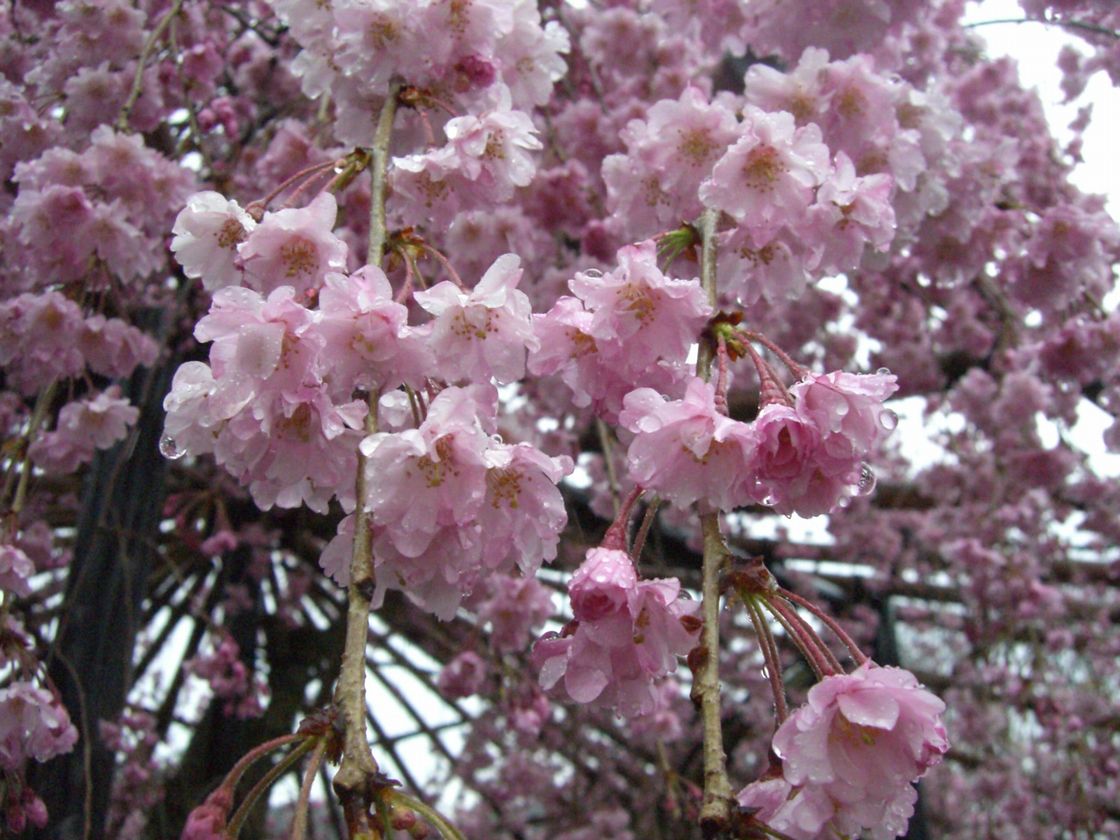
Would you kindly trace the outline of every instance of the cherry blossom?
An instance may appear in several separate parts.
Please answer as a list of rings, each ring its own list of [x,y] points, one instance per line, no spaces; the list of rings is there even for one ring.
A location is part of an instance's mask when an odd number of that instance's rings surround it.
[[[627,452],[629,469],[636,482],[646,488],[654,490],[677,506],[684,507],[702,499],[716,509],[729,510],[748,501],[749,497],[743,495],[740,478],[750,467],[756,444],[750,425],[727,418],[715,408],[715,386],[694,378],[689,382],[683,400],[666,401],[653,389],[637,389],[626,396],[619,423],[636,434]]]
[[[522,277],[519,258],[511,253],[498,258],[468,294],[460,290],[450,281],[444,281],[429,290],[414,295],[419,305],[435,316],[429,343],[436,355],[436,361],[447,380],[485,382],[492,376],[500,382],[511,382],[523,378],[525,371],[525,350],[537,350],[540,345],[532,327],[530,302],[527,296],[516,288]]]
[[[711,176],[700,185],[700,198],[707,205],[728,213],[747,229],[757,245],[763,245],[784,224],[794,225],[812,201],[812,190],[822,183],[828,172],[829,150],[822,142],[819,128],[814,124],[796,129],[792,116],[783,112],[773,114],[747,106],[738,139],[715,164]]]
[[[0,766],[9,771],[15,771],[28,759],[42,762],[71,750],[78,739],[77,729],[73,726],[66,710],[51,692],[25,681],[17,680],[0,690]]]
[[[289,208],[266,214],[258,225],[236,246],[245,274],[245,285],[267,294],[282,286],[288,286],[303,294],[320,286],[329,271],[345,271],[348,250],[346,244],[331,232],[336,219],[337,203],[332,193],[324,192],[305,208]]]
[[[630,557],[617,549],[590,549],[584,564],[573,578],[569,589],[577,619],[565,635],[547,634],[534,645],[533,656],[540,669],[540,684],[548,691],[563,678],[566,693],[577,702],[611,708],[627,716],[649,714],[660,708],[661,699],[656,689],[657,682],[676,671],[676,658],[685,654],[693,644],[700,622],[694,617],[700,604],[680,598],[680,582],[674,579],[638,581]]]
[[[188,277],[201,279],[205,287],[212,291],[226,286],[242,284],[243,270],[237,259],[237,248],[256,226],[255,220],[235,202],[211,190],[193,195],[175,221],[171,249]]]
[[[759,782],[739,794],[741,804],[761,808],[760,818],[772,827],[798,838],[817,838],[826,825],[844,835],[868,830],[873,838],[892,838],[904,833],[917,795],[910,784],[939,762],[949,746],[940,716],[946,705],[919,685],[911,673],[898,668],[881,668],[867,662],[851,674],[829,676],[810,690],[807,704],[794,711],[774,735],[774,750],[782,761],[783,779]]]

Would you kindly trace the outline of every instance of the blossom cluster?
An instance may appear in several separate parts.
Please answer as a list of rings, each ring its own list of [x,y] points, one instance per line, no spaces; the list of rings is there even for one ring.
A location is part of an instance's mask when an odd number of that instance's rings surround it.
[[[618,267],[606,274],[596,271],[578,272],[569,284],[576,297],[561,296],[547,313],[533,316],[541,347],[530,354],[528,368],[535,375],[557,375],[571,389],[576,406],[591,406],[597,414],[614,422],[626,393],[637,387],[647,386],[673,392],[686,375],[685,359],[712,311],[698,280],[667,277],[658,267],[655,243],[651,240],[621,248],[617,255]]]
[[[678,657],[686,655],[695,644],[700,629],[699,602],[683,599],[678,579],[639,580],[631,557],[624,551],[607,548],[589,549],[585,560],[573,576],[568,587],[574,619],[561,634],[548,633],[536,642],[532,657],[540,669],[540,684],[548,691],[563,679],[565,691],[576,702],[612,709],[629,717],[654,715],[665,708],[667,700],[658,683],[676,671]]]
[[[139,411],[120,395],[120,386],[112,386],[93,398],[85,398],[68,403],[59,412],[56,428],[36,439],[28,449],[32,461],[46,471],[63,474],[73,472],[78,466],[90,462],[96,449],[106,449],[124,438],[139,416]]]
[[[78,731],[71,722],[68,712],[54,693],[24,680],[15,680],[0,690],[0,768],[9,773],[20,773],[28,761],[43,762],[70,751],[78,739]],[[24,788],[25,795],[22,800],[6,803],[9,811],[5,816],[11,828],[14,816],[16,822],[29,821],[41,827],[46,821],[46,808],[30,788]]]
[[[574,468],[568,456],[550,457],[529,443],[505,444],[496,434],[498,395],[492,384],[447,388],[434,397],[419,428],[373,434],[361,441],[368,477],[368,496],[365,503],[371,515],[376,583],[374,603],[379,605],[387,589],[399,589],[440,617],[449,619],[483,576],[517,570],[529,576],[555,557],[560,532],[567,520],[557,482]],[[321,559],[325,569],[343,584],[349,579],[349,560],[353,534],[353,517],[347,518]]]
[[[96,314],[86,316],[79,305],[60,291],[47,291],[42,293],[24,293],[0,302],[0,364],[4,365],[7,378],[18,391],[30,396],[41,388],[45,379],[64,379],[80,376],[87,368],[97,375],[115,378],[129,376],[137,366],[153,364],[159,348],[150,336],[125,320]]]
[[[185,669],[190,673],[206,681],[216,697],[224,701],[226,714],[241,719],[259,717],[263,712],[269,693],[267,684],[262,683],[260,675],[251,674],[241,656],[240,647],[231,635],[221,633],[211,651],[198,655],[184,664]]]
[[[26,255],[18,271],[6,272],[0,288],[4,291],[37,291],[54,284],[81,281],[88,291],[107,287],[111,280],[137,286],[165,262],[164,237],[173,209],[184,201],[195,183],[191,173],[145,145],[140,135],[117,133],[105,125],[94,130],[84,151],[79,154],[63,147],[53,147],[34,160],[16,165],[14,179],[20,190],[0,233]],[[67,236],[59,237],[58,230],[64,229]]]
[[[630,474],[641,487],[652,489],[682,509],[701,499],[720,511],[762,502],[780,512],[812,516],[829,512],[847,496],[869,492],[865,460],[898,421],[881,403],[897,389],[894,376],[884,372],[868,375],[835,372],[824,375],[809,374],[790,389],[791,403],[775,402],[764,405],[755,421],[747,423],[731,419],[716,408],[715,386],[693,377],[682,400],[667,400],[653,389],[638,389],[626,395],[619,423],[635,435],[626,454]]]
[[[514,188],[527,185],[536,167],[526,152],[542,147],[528,111],[548,101],[553,84],[566,70],[561,54],[569,49],[568,36],[555,20],[543,25],[536,2],[441,3],[382,0],[373,4],[350,1],[325,6],[303,0],[284,0],[276,5],[302,49],[293,66],[305,93],[313,98],[329,92],[337,112],[335,131],[342,143],[371,146],[374,124],[369,117],[396,83],[413,90],[422,108],[453,113],[443,127],[446,145],[397,157],[392,177],[394,190],[441,224],[472,201],[486,205],[509,198]],[[415,140],[425,135],[418,123]],[[431,133],[430,117],[425,116],[427,132]]]
[[[793,712],[774,734],[773,750],[781,760],[782,775],[765,778],[746,787],[738,795],[739,804],[754,811],[754,817],[795,840],[814,840],[832,833],[886,840],[905,833],[917,796],[912,783],[940,761],[949,746],[940,716],[946,705],[922,687],[908,670],[865,663],[850,674],[827,676],[810,690],[807,703]]]

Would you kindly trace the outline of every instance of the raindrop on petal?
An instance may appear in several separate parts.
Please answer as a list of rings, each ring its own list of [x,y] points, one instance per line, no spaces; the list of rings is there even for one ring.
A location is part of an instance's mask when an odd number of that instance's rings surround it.
[[[869,465],[863,464],[861,467],[860,476],[857,487],[857,494],[863,496],[868,495],[874,490],[877,480],[875,473]]]
[[[884,367],[880,367],[876,372],[878,375],[883,376],[891,375],[889,368]]]
[[[888,409],[884,409],[879,416],[879,422],[882,428],[888,431],[892,431],[898,426],[898,415],[893,411]]]
[[[181,458],[186,454],[186,450],[179,447],[176,441],[169,435],[163,435],[159,443],[159,452],[166,458],[170,460],[177,460]]]

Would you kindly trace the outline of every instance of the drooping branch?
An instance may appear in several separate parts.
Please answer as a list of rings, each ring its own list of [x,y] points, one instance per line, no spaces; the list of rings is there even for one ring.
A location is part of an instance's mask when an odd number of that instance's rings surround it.
[[[341,670],[335,697],[344,725],[343,759],[332,785],[342,801],[351,837],[375,836],[369,817],[379,770],[371,751],[366,733],[365,653],[369,629],[371,589],[373,574],[368,518],[366,507],[365,455],[358,451],[354,539],[347,596],[347,626]],[[371,165],[371,206],[368,259],[374,264],[379,264],[385,240],[385,202],[388,150],[397,103],[396,89],[392,88],[383,105],[377,127]],[[376,433],[377,391],[370,394],[366,425],[366,434]]]
[[[701,524],[703,537],[702,596],[703,629],[701,639],[702,654],[693,693],[700,703],[703,724],[704,794],[700,817],[701,826],[706,835],[717,832],[727,825],[730,813],[731,787],[727,774],[722,729],[722,708],[720,691],[719,652],[720,572],[730,555],[720,532],[718,512],[702,513]],[[715,230],[718,212],[708,208],[701,217],[702,252],[701,257],[701,282],[714,309],[716,302]],[[714,349],[709,342],[701,342],[696,371],[706,381],[710,378]]]

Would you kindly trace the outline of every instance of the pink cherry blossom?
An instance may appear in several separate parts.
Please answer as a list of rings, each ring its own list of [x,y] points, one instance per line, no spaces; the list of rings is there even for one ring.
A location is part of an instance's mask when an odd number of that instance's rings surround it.
[[[3,543],[0,547],[0,588],[17,596],[27,596],[31,591],[29,579],[36,571],[35,565],[24,551],[17,546]]]
[[[752,465],[751,477],[761,498],[783,513],[796,510],[806,516],[806,508],[799,505],[806,495],[813,496],[808,487],[815,471],[814,457],[820,442],[821,434],[817,426],[790,406],[773,403],[763,407],[753,425],[757,442]],[[834,499],[825,509],[831,509]],[[820,504],[811,504],[814,509]]]
[[[16,680],[0,690],[0,766],[9,771],[17,771],[28,760],[43,762],[71,750],[78,739],[77,729],[73,726],[66,710],[53,693],[23,680]]]
[[[212,191],[194,194],[177,217],[172,232],[174,236],[170,247],[188,277],[201,279],[205,288],[210,291],[230,285],[241,285],[243,271],[237,260],[237,248],[256,226],[256,222],[238,203]]]
[[[593,313],[589,331],[599,344],[607,346],[612,357],[627,374],[638,374],[650,367],[660,358],[683,360],[712,311],[697,279],[674,279],[663,274],[658,267],[655,242],[649,241],[624,247],[617,253],[618,269],[605,274],[578,272],[569,285]]]
[[[842,152],[837,155],[835,172],[823,182],[817,193],[817,203],[810,208],[809,226],[814,232],[813,238],[823,244],[818,262],[819,271],[834,274],[852,270],[860,264],[866,246],[881,252],[889,246],[895,234],[895,215],[890,201],[894,183],[889,175],[878,174],[857,178],[851,160]]]
[[[487,579],[488,593],[477,607],[478,622],[490,624],[490,644],[497,653],[514,653],[524,651],[528,646],[531,633],[539,629],[553,614],[551,591],[534,577],[515,577],[500,575]]]
[[[892,838],[905,832],[916,795],[910,784],[939,762],[949,746],[941,717],[946,705],[922,687],[908,670],[865,663],[850,674],[828,676],[810,690],[807,704],[794,711],[774,735],[774,750],[783,762],[783,778],[814,801],[816,814],[832,808],[822,819],[843,835],[869,831],[873,838]],[[786,830],[780,822],[772,822],[774,829]],[[804,808],[799,808],[800,820],[804,824]]]
[[[511,253],[498,258],[468,294],[449,281],[441,282],[428,291],[414,293],[414,298],[419,305],[435,316],[429,341],[443,376],[450,381],[466,380],[486,383],[492,376],[500,382],[512,382],[524,377],[526,349],[533,351],[539,348],[539,341],[533,331],[530,302],[526,294],[516,288],[521,278],[520,258]]]
[[[204,802],[193,809],[188,816],[179,840],[222,840],[233,803],[232,795],[226,787],[222,786],[211,793]]]
[[[613,616],[628,608],[630,594],[637,584],[637,576],[632,560],[626,552],[612,549],[595,548],[588,551],[584,562],[577,570],[568,585],[573,612],[577,621],[594,622]]]
[[[323,373],[335,390],[346,394],[355,387],[385,391],[406,383],[415,388],[420,387],[426,374],[435,364],[424,336],[407,325],[408,312],[405,306],[393,300],[391,287],[382,270],[376,266],[368,265],[348,276],[329,273],[319,297],[320,320],[316,330],[323,339],[323,357],[330,360],[329,369]]]
[[[757,245],[763,245],[781,225],[795,225],[812,201],[814,188],[823,181],[829,170],[829,149],[822,143],[820,131],[815,124],[796,129],[792,115],[783,112],[768,113],[749,106],[745,109],[740,138],[716,163],[711,175],[700,187],[700,198],[706,205],[726,212],[747,229]]]
[[[717,256],[721,288],[728,296],[736,299],[745,306],[750,306],[761,298],[775,302],[798,298],[805,289],[818,260],[818,247],[808,245],[802,237],[794,235],[787,227],[777,231],[772,238],[758,246],[745,228],[736,227],[720,235],[720,244]]]
[[[662,100],[650,107],[645,120],[631,120],[620,136],[627,148],[627,155],[614,155],[604,161],[603,172],[608,188],[612,225],[634,237],[645,237],[672,226],[683,218],[696,218],[702,209],[698,194],[701,181],[709,176],[713,165],[736,139],[738,127],[730,103],[719,100],[712,102],[697,87],[687,87],[677,101]]]
[[[378,479],[372,483],[369,502],[374,523],[383,528],[400,551],[413,556],[424,550],[438,531],[445,526],[464,525],[472,520],[486,493],[486,465],[484,455],[494,429],[497,394],[492,386],[473,386],[469,388],[447,388],[432,401],[426,418],[419,428],[395,433],[379,433],[364,439],[362,446],[370,473]]]
[[[79,465],[91,460],[96,449],[107,449],[126,436],[128,429],[138,420],[139,410],[120,397],[120,386],[113,386],[94,397],[68,403],[60,410],[56,429],[38,438],[29,449],[35,463],[50,472],[61,473],[72,472]]]
[[[897,418],[882,402],[898,389],[896,377],[885,370],[869,375],[854,374],[838,371],[819,376],[811,374],[790,388],[800,414],[813,420],[821,434],[822,457],[817,461],[830,472],[838,472],[842,469],[830,470],[827,465],[831,459],[848,464],[869,454],[877,443],[888,435],[897,425]]]
[[[299,296],[320,286],[329,271],[341,272],[346,269],[348,250],[346,244],[333,233],[337,212],[337,204],[332,192],[323,192],[304,208],[292,208],[266,213],[261,221],[236,248],[245,272],[244,285],[267,294],[282,286],[291,286]]]
[[[458,117],[448,122],[444,128],[450,147],[454,152],[457,162],[455,170],[467,180],[473,182],[495,201],[507,199],[512,195],[514,188],[526,186],[531,180],[536,170],[535,160],[529,153],[543,148],[541,142],[536,136],[536,130],[529,115],[521,111],[511,110],[508,90],[502,86],[502,92],[493,108],[477,116]]]
[[[716,509],[728,510],[751,501],[742,491],[741,476],[747,472],[755,446],[752,427],[716,411],[714,386],[694,377],[689,383],[682,401],[667,401],[653,389],[637,389],[626,396],[619,423],[636,434],[627,452],[628,467],[635,481],[642,487],[654,490],[680,508],[686,507],[701,499]]]
[[[651,714],[662,706],[658,683],[677,669],[677,657],[685,655],[692,647],[701,624],[695,617],[700,603],[680,598],[680,583],[675,579],[637,581],[631,560],[624,552],[600,548],[591,550],[569,586],[577,619],[565,630],[565,635],[547,634],[534,646],[533,659],[540,669],[540,684],[548,691],[563,678],[566,692],[574,701],[614,709],[627,716]]]
[[[488,675],[488,669],[485,661],[475,651],[463,651],[447,663],[441,670],[436,683],[439,690],[445,697],[458,698],[468,697],[479,692]]]
[[[510,446],[492,443],[484,455],[486,492],[476,516],[484,537],[484,561],[487,568],[502,569],[515,564],[526,575],[534,574],[543,562],[555,559],[560,534],[567,521],[563,499],[556,483],[572,472],[574,465],[569,456],[550,457],[531,444],[521,443]]]

